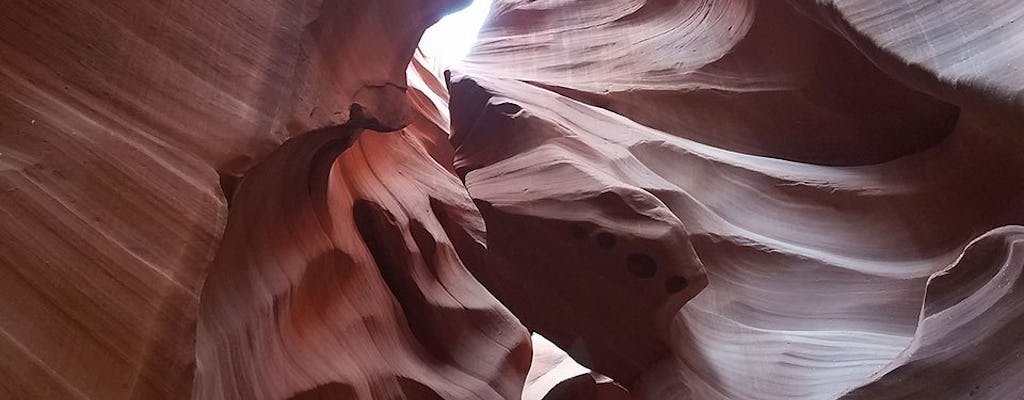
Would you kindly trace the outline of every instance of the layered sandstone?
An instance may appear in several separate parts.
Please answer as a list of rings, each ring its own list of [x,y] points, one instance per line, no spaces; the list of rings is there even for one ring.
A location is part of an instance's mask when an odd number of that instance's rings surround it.
[[[1019,63],[1024,49],[1007,41],[1024,33],[1015,19],[1024,9],[1009,2],[849,2],[667,1],[500,1],[473,53],[451,78],[455,164],[488,224],[494,279],[477,275],[530,328],[546,335],[582,363],[619,380],[635,398],[757,399],[880,398],[1014,398],[1022,393],[1010,384],[1021,371],[1018,319],[1024,312],[1014,296],[1020,262],[1018,246],[1024,185]],[[676,272],[685,267],[706,271],[708,284],[674,316],[671,329],[628,320],[659,310],[653,302],[625,314],[605,311],[622,303],[673,295],[672,275],[682,276],[692,289],[694,273]],[[636,273],[629,260],[644,249],[655,248],[656,273]],[[537,247],[556,246],[566,258],[523,261]],[[542,237],[541,243],[495,244],[502,231],[517,232],[519,238]],[[636,295],[602,296],[576,287],[601,287],[602,294],[635,289]],[[546,315],[551,303],[564,304],[570,318]],[[601,316],[602,326],[588,329],[589,317],[572,318],[588,311]],[[616,288],[598,285],[608,275]],[[553,272],[539,277],[532,265]],[[595,237],[607,231],[616,241]],[[620,342],[607,349],[607,336]]]
[[[1015,1],[847,0],[498,0],[472,54],[449,74],[414,49],[423,29],[466,0],[357,0],[177,2],[9,1],[0,3],[0,383],[0,398],[149,399],[781,399],[1022,398],[1024,223],[1024,7]]]
[[[406,69],[422,30],[463,1],[323,1],[299,2],[69,2],[7,1],[0,5],[0,219],[0,330],[0,398],[282,398],[316,389],[380,397],[402,392],[499,398],[518,393],[530,359],[526,331],[466,273],[444,232],[463,229],[468,241],[483,240],[482,225],[462,187],[427,151],[442,129],[423,123],[393,136],[358,135],[366,129],[390,131],[422,118],[408,100]],[[362,363],[331,356],[340,347],[359,346],[371,360],[404,359],[403,368],[357,369]],[[318,367],[301,355],[296,370],[278,363],[305,350],[335,360]],[[467,332],[466,340],[453,349],[437,349],[430,337]],[[351,304],[336,290],[349,284],[366,291]],[[450,226],[443,231],[428,205],[450,212]],[[399,186],[416,182],[425,189],[414,198],[402,196]],[[414,218],[391,208],[401,204],[428,207]],[[381,276],[382,263],[397,271],[386,283]],[[419,272],[431,267],[439,277],[408,273],[413,264]],[[360,150],[334,160],[349,144]],[[403,164],[421,175],[403,178]],[[366,337],[389,337],[375,346]],[[411,329],[409,319],[429,319]],[[337,210],[327,201],[349,201]],[[339,176],[341,165],[357,166]],[[344,235],[331,223],[353,230]],[[400,201],[387,192],[394,185]]]

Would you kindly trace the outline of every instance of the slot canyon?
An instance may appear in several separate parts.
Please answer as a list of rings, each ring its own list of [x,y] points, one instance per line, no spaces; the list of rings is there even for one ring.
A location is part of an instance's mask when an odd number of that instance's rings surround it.
[[[1015,0],[494,0],[483,6],[465,0],[0,0],[0,399],[547,400],[1024,399],[1024,2]],[[451,36],[429,48],[419,40],[441,18],[470,6],[487,15],[478,34],[463,33],[468,52],[452,62],[440,59]]]

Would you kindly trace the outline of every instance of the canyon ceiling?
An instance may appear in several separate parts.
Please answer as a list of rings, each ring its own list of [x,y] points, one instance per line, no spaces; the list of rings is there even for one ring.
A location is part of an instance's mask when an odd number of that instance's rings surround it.
[[[1024,127],[1024,2],[1008,0],[497,0],[470,55],[448,71],[416,49],[423,31],[467,0],[240,0],[206,1],[4,0],[0,13],[0,399],[615,399],[1024,399]]]

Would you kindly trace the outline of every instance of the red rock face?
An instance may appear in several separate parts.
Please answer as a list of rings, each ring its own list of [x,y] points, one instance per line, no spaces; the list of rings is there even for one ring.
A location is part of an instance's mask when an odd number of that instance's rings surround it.
[[[446,79],[413,51],[424,28],[467,1],[343,0],[191,3],[9,1],[0,6],[0,398],[149,399],[783,399],[1022,398],[1024,306],[1019,289],[1024,261],[1024,70],[1024,7],[1014,1],[720,0],[498,0],[472,54]]]
[[[463,1],[326,1],[303,2],[119,3],[8,1],[0,5],[0,87],[0,272],[0,350],[0,398],[282,398],[301,393],[340,393],[379,398],[407,393],[504,398],[518,393],[529,362],[526,331],[466,273],[428,205],[431,198],[452,213],[450,229],[465,229],[468,238],[483,242],[482,226],[461,184],[430,158],[422,142],[439,128],[421,124],[393,137],[355,139],[366,128],[389,131],[415,120],[407,98],[406,69],[422,30]],[[379,209],[389,196],[359,194],[344,179],[393,179],[373,172],[363,154],[371,147],[426,176],[415,223],[400,211]],[[283,363],[300,351],[321,356],[326,364],[290,370]],[[350,361],[362,357],[408,366],[402,372],[358,367]],[[368,307],[348,304],[340,289],[359,288]],[[336,244],[331,238],[332,222],[353,229]],[[402,346],[379,352],[375,344],[351,341],[374,337],[383,348],[402,341]],[[437,278],[409,275],[414,263],[417,271],[437,270]],[[361,172],[331,173],[344,163],[359,167]],[[354,141],[360,152],[335,160]],[[384,281],[378,263],[398,271]],[[438,337],[462,347],[436,348]],[[330,214],[328,201],[349,201]],[[394,298],[393,287],[416,304]],[[352,223],[358,213],[364,222],[361,231]],[[411,314],[431,321],[408,323]]]
[[[343,385],[352,395],[340,398],[517,398],[531,357],[525,329],[468,274],[456,250],[461,245],[483,245],[483,223],[459,181],[429,157],[414,128],[395,133],[362,133],[344,129],[315,132],[287,143],[247,175],[233,199],[230,220],[203,291],[197,335],[196,394],[201,398],[283,398],[310,387],[309,382]],[[453,244],[459,238],[470,242]]]

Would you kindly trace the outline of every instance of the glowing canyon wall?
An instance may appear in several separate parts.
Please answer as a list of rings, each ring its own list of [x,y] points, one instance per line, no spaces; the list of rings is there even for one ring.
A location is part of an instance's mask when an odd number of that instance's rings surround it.
[[[0,1],[0,397],[4,399],[806,399],[1012,399],[1024,392],[1024,182],[1024,5],[1012,0],[703,0],[498,0],[468,59],[445,74],[415,48],[424,29],[468,1],[451,0],[139,2]]]

